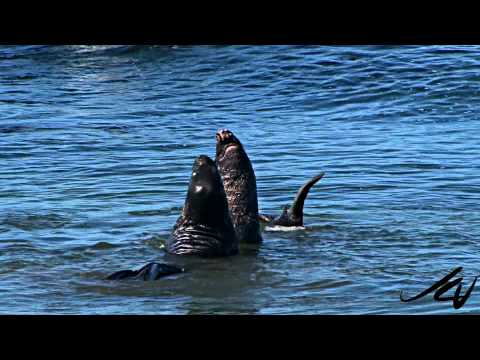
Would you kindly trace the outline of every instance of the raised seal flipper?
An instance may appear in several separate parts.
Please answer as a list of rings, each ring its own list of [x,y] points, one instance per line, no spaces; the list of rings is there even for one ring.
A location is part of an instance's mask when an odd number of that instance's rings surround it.
[[[152,280],[157,280],[162,277],[182,272],[184,272],[184,269],[173,265],[153,262],[144,266],[138,270],[122,270],[114,273],[108,276],[105,280],[118,280],[130,278],[134,278],[141,279],[145,281]]]
[[[326,173],[322,172],[312,178],[301,187],[297,193],[293,202],[291,206],[285,206],[281,215],[271,220],[267,225],[294,226],[303,226],[303,213],[304,203],[309,191]],[[266,222],[272,217],[263,215],[262,221]]]
[[[326,174],[323,172],[318,175],[314,177],[302,186],[297,193],[297,194],[289,211],[290,213],[290,217],[295,218],[302,218],[302,226],[303,224],[303,213],[304,203],[309,191],[313,185],[323,178],[323,176]]]

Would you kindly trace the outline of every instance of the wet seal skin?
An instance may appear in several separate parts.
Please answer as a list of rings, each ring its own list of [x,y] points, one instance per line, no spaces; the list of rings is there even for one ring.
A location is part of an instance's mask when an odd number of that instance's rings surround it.
[[[175,225],[166,247],[167,252],[179,255],[224,256],[238,254],[238,242],[229,212],[227,199],[221,178],[214,161],[207,156],[201,155],[195,161],[184,207],[181,215]]]
[[[124,270],[116,272],[108,276],[105,280],[120,280],[129,278],[133,278],[140,279],[146,281],[153,280],[157,280],[162,277],[183,272],[184,272],[184,269],[174,265],[153,262],[146,265],[138,270]]]
[[[260,230],[256,181],[255,173],[249,158],[243,146],[236,136],[229,129],[219,129],[216,134],[216,163],[220,174],[222,178],[225,191],[227,196],[229,209],[234,227],[239,241],[247,243],[258,243],[262,242],[262,238]]]
[[[281,215],[276,217],[274,216],[262,214],[259,215],[259,219],[268,226],[281,226],[290,227],[303,226],[303,211],[305,200],[307,196],[309,191],[326,173],[322,172],[311,179],[304,184],[298,191],[291,206],[288,205],[284,206],[283,211]]]
[[[196,255],[206,257],[234,255],[238,253],[238,240],[230,216],[227,199],[219,172],[213,160],[207,156],[202,155],[197,157],[194,163],[190,182],[183,210],[175,225],[166,245],[166,251],[172,254],[181,255]],[[164,276],[185,271],[177,266],[157,263],[149,263],[137,271],[125,270],[119,271],[106,278],[110,280],[117,280],[129,278],[137,278],[145,280],[156,280]]]

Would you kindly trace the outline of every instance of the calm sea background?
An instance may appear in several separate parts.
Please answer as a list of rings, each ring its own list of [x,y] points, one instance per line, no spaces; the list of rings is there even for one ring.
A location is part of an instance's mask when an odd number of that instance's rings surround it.
[[[480,271],[480,46],[23,46],[0,46],[0,313],[31,314],[203,314],[207,313],[274,314],[425,314],[480,313],[480,287],[476,287],[462,310],[454,310],[450,302],[434,302],[431,295],[412,303],[399,302],[400,290],[410,297],[425,289],[458,266],[463,266],[464,292]],[[279,214],[282,205],[290,203],[299,187],[311,176],[325,170],[326,176],[312,189],[305,205],[305,230],[285,232],[265,230],[261,246],[242,247],[240,256],[218,259],[181,259],[165,254],[162,248],[183,205],[194,158],[202,153],[214,157],[216,129],[229,127],[243,142],[256,172],[260,211]],[[116,270],[139,267],[150,261],[169,262],[185,265],[187,273],[153,282],[130,281],[109,282],[102,279]]]

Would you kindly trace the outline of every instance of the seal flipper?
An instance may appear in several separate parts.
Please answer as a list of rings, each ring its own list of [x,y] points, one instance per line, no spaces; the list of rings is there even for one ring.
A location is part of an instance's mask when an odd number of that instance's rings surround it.
[[[108,276],[105,280],[119,280],[129,278],[136,278],[141,279],[145,281],[152,280],[157,280],[162,277],[182,272],[184,272],[184,269],[174,265],[164,264],[153,262],[149,263],[138,270],[124,270],[116,272]]]
[[[303,212],[304,202],[306,198],[311,187],[321,179],[326,174],[323,172],[318,175],[314,177],[302,186],[299,190],[289,211],[289,218],[294,219],[301,219],[301,223],[298,225],[303,225]]]
[[[278,217],[270,221],[269,225],[294,226],[303,226],[303,213],[304,203],[309,191],[315,183],[316,184],[326,174],[323,172],[316,176],[311,179],[300,188],[296,195],[291,207],[289,206],[285,206],[281,215]],[[265,217],[266,219],[269,217]]]
[[[184,272],[184,269],[173,265],[157,263],[153,262],[146,265],[138,271],[137,277],[141,278],[146,281],[151,280],[157,280],[162,277],[182,272]]]
[[[106,280],[119,280],[127,278],[136,276],[138,272],[137,271],[127,270],[121,270],[123,271],[119,271],[112,274],[107,277]]]

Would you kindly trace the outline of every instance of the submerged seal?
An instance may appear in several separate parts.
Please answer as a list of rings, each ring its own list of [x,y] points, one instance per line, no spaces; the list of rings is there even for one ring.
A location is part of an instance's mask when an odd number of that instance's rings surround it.
[[[110,280],[120,280],[130,278],[134,278],[141,279],[146,281],[151,280],[156,280],[160,278],[165,276],[183,272],[185,270],[174,265],[164,264],[153,262],[144,266],[138,270],[122,270],[114,273],[110,275],[105,279]]]
[[[167,243],[166,250],[172,254],[183,255],[218,256],[226,256],[238,253],[238,242],[229,212],[227,199],[220,175],[213,160],[202,154],[194,162],[192,174],[184,207],[181,215],[174,226],[173,231]]]
[[[222,178],[224,187],[228,200],[228,204],[236,234],[240,242],[253,243],[258,243],[262,241],[260,230],[256,181],[255,173],[249,158],[242,144],[232,132],[227,129],[222,129],[216,132],[216,163],[220,174]]]

